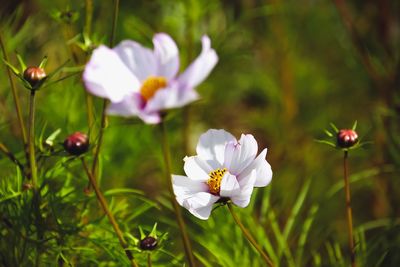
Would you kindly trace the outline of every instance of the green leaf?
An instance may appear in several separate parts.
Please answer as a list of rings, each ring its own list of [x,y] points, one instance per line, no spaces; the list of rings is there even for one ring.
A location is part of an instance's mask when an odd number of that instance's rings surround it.
[[[304,203],[310,187],[311,181],[309,177],[304,184],[292,209],[284,229],[283,234],[284,239],[288,240],[290,234],[293,228],[296,218],[298,215]]]

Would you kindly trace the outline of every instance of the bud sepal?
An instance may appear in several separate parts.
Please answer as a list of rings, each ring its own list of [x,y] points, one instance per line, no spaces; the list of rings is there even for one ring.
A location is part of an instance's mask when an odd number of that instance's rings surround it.
[[[357,121],[355,121],[351,129],[338,129],[334,123],[330,123],[332,130],[330,131],[326,129],[324,131],[328,138],[324,139],[317,139],[316,141],[330,146],[340,150],[346,151],[356,149],[371,142],[361,142],[361,137],[360,139],[356,131]]]
[[[36,91],[42,88],[49,86],[49,85],[67,78],[75,74],[65,76],[54,81],[49,82],[51,78],[62,70],[69,61],[68,60],[53,71],[46,75],[45,67],[47,60],[47,56],[44,57],[39,65],[40,66],[31,66],[27,67],[24,61],[21,56],[18,54],[16,54],[20,67],[20,69],[14,66],[10,63],[3,59],[3,61],[6,65],[13,73],[16,77],[20,79],[24,87],[32,91]]]

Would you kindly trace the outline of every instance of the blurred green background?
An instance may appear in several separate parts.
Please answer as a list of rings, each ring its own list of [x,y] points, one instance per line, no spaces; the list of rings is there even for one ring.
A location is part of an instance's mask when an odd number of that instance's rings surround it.
[[[332,187],[342,181],[342,152],[314,141],[323,137],[331,121],[341,128],[349,128],[358,120],[357,130],[363,141],[372,141],[369,145],[350,153],[350,173],[356,181],[351,185],[355,228],[369,223],[387,221],[365,232],[367,243],[372,244],[367,250],[369,266],[399,266],[400,230],[397,219],[400,215],[400,184],[399,180],[400,150],[399,116],[400,112],[400,1],[369,1],[273,0],[269,1],[253,0],[189,0],[127,1],[121,0],[116,40],[132,39],[152,47],[151,40],[154,33],[166,32],[175,39],[180,50],[182,71],[199,53],[201,35],[208,34],[219,56],[218,66],[198,89],[203,99],[187,108],[170,112],[167,122],[171,141],[174,173],[183,175],[182,160],[185,154],[182,128],[186,119],[190,122],[188,153],[193,154],[199,135],[210,128],[224,128],[239,137],[241,133],[252,133],[258,141],[260,148],[268,147],[267,158],[274,172],[273,181],[267,188],[257,189],[252,206],[242,213],[250,215],[254,230],[270,237],[273,246],[277,246],[276,232],[271,229],[271,217],[265,218],[265,209],[274,210],[277,226],[283,229],[288,222],[301,190],[306,183],[311,183],[287,246],[295,253],[302,228],[313,205],[320,204],[305,245],[303,266],[317,265],[314,252],[322,256],[321,266],[335,266],[331,261],[324,259],[324,255],[331,255],[326,242],[341,244],[344,256],[347,242],[343,189],[331,195]],[[94,44],[108,43],[111,27],[113,1],[93,1],[93,21],[88,29],[85,1],[70,1],[26,0],[4,2],[0,10],[2,24],[1,33],[12,62],[17,63],[14,51],[19,52],[29,65],[37,65],[45,54],[49,57],[47,69],[51,70],[71,58],[70,66],[83,66],[88,55],[76,44],[83,41],[82,32],[87,33]],[[143,190],[148,198],[159,202],[166,191],[162,173],[161,143],[158,127],[146,125],[137,120],[109,117],[102,154],[102,185],[104,189],[127,187]],[[62,131],[58,141],[75,131],[91,132],[91,138],[95,143],[98,126],[88,127],[86,118],[85,95],[80,74],[38,93],[37,130],[47,136],[60,127]],[[0,76],[0,140],[21,157],[20,134],[4,64]],[[221,218],[228,214],[220,208],[207,223],[185,215],[198,248],[215,245],[224,240],[215,237],[208,243],[199,233],[215,234],[224,222]],[[139,218],[134,222],[151,225],[155,219],[162,230],[170,232],[170,239],[176,236],[171,217],[161,208]],[[7,159],[0,158],[2,180],[16,171]],[[231,256],[247,245],[230,241],[221,249]],[[260,266],[253,260],[255,252],[246,247],[249,257],[231,257],[234,263],[246,264],[243,258],[250,259],[251,266]],[[26,119],[28,91],[18,86]],[[102,101],[95,98],[97,126],[99,122]],[[227,266],[233,266],[214,255],[208,261]],[[86,181],[82,173],[82,180],[77,179],[77,189],[83,191]],[[282,259],[282,267],[291,265]],[[269,205],[265,207],[266,194]]]

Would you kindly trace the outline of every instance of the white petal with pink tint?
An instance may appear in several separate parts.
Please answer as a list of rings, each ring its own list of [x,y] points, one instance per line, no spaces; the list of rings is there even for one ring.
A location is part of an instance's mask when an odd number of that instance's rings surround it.
[[[240,188],[240,193],[235,195],[231,197],[232,202],[236,205],[243,208],[247,206],[249,204],[254,187],[254,184],[256,180],[256,172],[254,169],[249,175],[245,177],[239,182]]]
[[[256,171],[256,176],[255,187],[263,187],[267,185],[271,182],[272,176],[272,170],[270,165],[266,160],[267,149],[264,149],[254,161],[240,174],[238,178],[239,180],[243,177],[247,176],[248,175],[254,170]]]
[[[240,192],[240,186],[235,176],[230,174],[231,173],[225,173],[225,174],[222,179],[221,183],[220,194],[221,197],[234,197],[234,196],[239,194]]]
[[[155,74],[157,69],[157,63],[153,51],[140,45],[139,43],[133,41],[128,40],[122,41],[119,45],[112,49],[115,51],[123,62],[136,77],[141,81],[142,81]]]
[[[159,33],[154,36],[153,40],[154,48],[154,54],[157,62],[157,66],[156,75],[165,77],[169,80],[175,77],[179,69],[179,54],[177,46],[173,39],[168,35],[164,33]]]
[[[182,204],[183,208],[184,207],[195,216],[200,219],[204,220],[208,219],[211,213],[213,205],[213,204],[220,198],[209,193],[203,192],[198,192],[185,199]]]
[[[95,49],[90,60],[87,64],[83,73],[83,81],[87,90],[93,94],[100,97],[107,98],[112,102],[121,102],[125,97],[129,97],[132,93],[139,90],[140,84],[136,76],[132,74],[125,64],[121,60],[117,54],[112,50],[104,46],[100,46],[99,48]]]
[[[209,163],[213,169],[221,168],[224,162],[225,148],[226,144],[230,142],[236,142],[235,137],[228,132],[224,130],[220,130],[210,129],[205,133],[200,136],[199,141],[196,148],[196,151],[200,158]]]
[[[203,182],[207,181],[209,177],[209,172],[213,170],[207,165],[207,163],[202,161],[202,159],[197,156],[193,156],[191,157],[185,157],[184,160],[184,170],[187,176],[194,180],[203,181]]]
[[[191,88],[195,87],[203,81],[207,77],[218,61],[218,57],[214,49],[211,48],[211,42],[208,36],[202,36],[202,52],[188,68],[178,77],[178,81],[186,88]]]
[[[198,99],[199,98],[198,94],[195,90],[191,89],[186,90],[182,90],[176,82],[171,82],[171,84],[166,88],[158,90],[152,98],[148,102],[145,108],[148,111],[157,111],[169,109],[182,107]]]
[[[233,142],[226,145],[225,152],[225,158],[224,167],[228,168],[232,174],[237,175],[241,173],[255,158],[257,153],[258,147],[257,143],[252,134],[248,134],[246,135],[242,134],[240,140],[237,142]]]

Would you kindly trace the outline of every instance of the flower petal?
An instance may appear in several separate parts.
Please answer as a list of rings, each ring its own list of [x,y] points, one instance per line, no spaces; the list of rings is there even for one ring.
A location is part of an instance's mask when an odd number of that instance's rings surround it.
[[[140,105],[140,95],[139,95],[135,93],[131,95],[126,97],[121,101],[119,102],[110,103],[107,109],[107,114],[112,115],[117,115],[126,117],[137,116]]]
[[[113,49],[118,55],[123,62],[138,79],[142,81],[149,77],[149,76],[156,75],[157,67],[156,59],[153,53],[153,51],[147,48],[136,42],[128,40],[125,40]]]
[[[209,174],[212,170],[212,168],[205,162],[200,158],[197,156],[193,156],[191,157],[185,157],[184,160],[184,170],[187,176],[194,180],[206,182],[209,178]]]
[[[182,206],[189,210],[193,215],[200,219],[204,220],[208,219],[211,213],[213,204],[219,199],[219,197],[205,192],[199,192],[194,194],[190,197],[184,200]]]
[[[236,205],[243,208],[247,206],[249,204],[254,187],[254,184],[256,180],[256,170],[253,170],[250,174],[245,177],[239,182],[240,186],[240,193],[235,195],[231,197],[232,202]]]
[[[267,149],[264,149],[250,165],[243,170],[238,177],[239,182],[240,184],[241,178],[242,179],[247,176],[254,170],[256,171],[256,180],[254,186],[257,187],[263,187],[267,185],[271,182],[272,176],[272,170],[270,164],[267,162],[265,158],[267,153]]]
[[[178,87],[177,83],[171,83],[167,88],[159,89],[152,98],[148,101],[145,109],[150,112],[153,111],[159,111],[174,108],[178,108],[186,105],[198,99],[199,97],[196,91],[191,89],[187,90],[183,90]]]
[[[183,205],[183,201],[188,198],[192,196],[194,194],[200,192],[204,192],[208,190],[208,186],[203,182],[197,181],[198,180],[193,180],[188,177],[179,175],[172,175],[172,178],[173,188],[176,198],[177,202],[181,205]]]
[[[117,115],[127,117],[137,116],[138,117],[148,124],[158,124],[161,120],[160,114],[157,112],[144,112],[141,108],[143,105],[143,99],[139,93],[135,93],[130,96],[125,98],[121,101],[116,103],[110,103],[107,109],[107,114],[112,115]]]
[[[154,54],[157,61],[157,68],[156,75],[165,77],[169,80],[175,77],[179,69],[179,54],[177,46],[173,39],[167,34],[163,33],[159,33],[154,36],[153,40],[154,48]]]
[[[239,194],[240,192],[240,186],[235,176],[230,174],[231,173],[225,173],[221,181],[220,194],[221,197],[232,197]]]
[[[249,134],[245,135],[243,133],[240,139],[237,143],[232,142],[226,145],[225,154],[225,160],[224,165],[233,175],[237,175],[247,167],[255,158],[257,153],[258,147],[257,143],[253,135]]]
[[[202,52],[195,60],[178,78],[178,82],[185,88],[194,88],[204,80],[215,66],[218,60],[218,57],[214,49],[211,48],[211,42],[208,36],[202,36]]]
[[[83,81],[87,90],[91,93],[97,96],[109,99],[112,102],[119,102],[123,100],[123,98],[132,93],[139,90],[140,85],[138,80],[130,71],[114,51],[105,46],[101,46],[95,49],[89,61],[86,65],[83,75]]]
[[[227,143],[232,142],[237,142],[234,136],[227,131],[223,130],[210,129],[205,133],[200,136],[199,141],[196,148],[196,151],[198,155],[202,160],[207,162],[212,168],[212,169],[216,169],[222,167],[224,162],[225,147]]]

